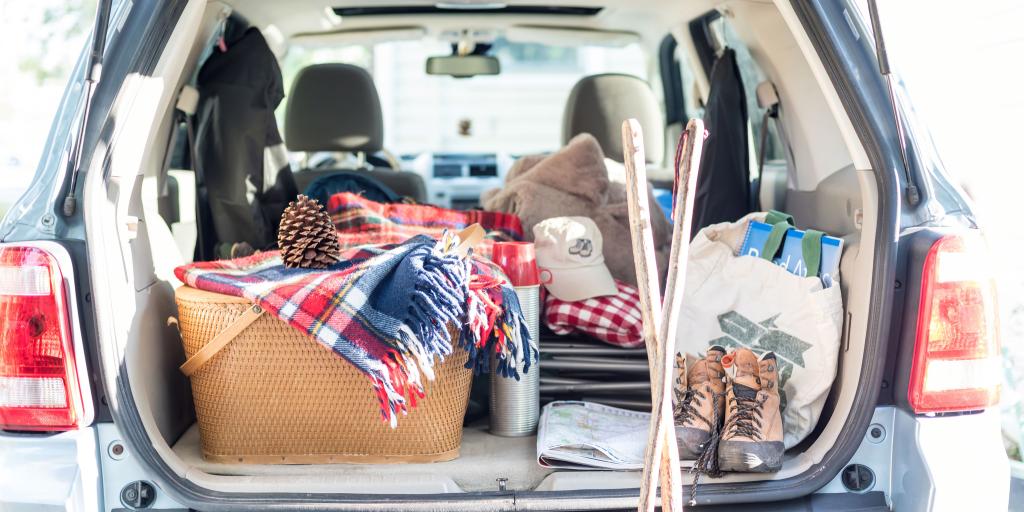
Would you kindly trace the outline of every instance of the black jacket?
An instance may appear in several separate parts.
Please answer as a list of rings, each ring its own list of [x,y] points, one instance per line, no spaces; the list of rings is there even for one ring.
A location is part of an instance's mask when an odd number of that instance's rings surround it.
[[[703,150],[701,168],[697,184],[693,217],[693,235],[702,227],[721,222],[734,222],[749,212],[751,207],[751,192],[749,166],[746,98],[734,50],[727,48],[716,61],[712,69],[709,95],[705,111],[704,122],[709,135]]]
[[[297,190],[273,111],[284,98],[283,81],[277,60],[258,29],[250,28],[224,52],[216,48],[200,69],[197,81],[200,99],[196,115],[196,139],[198,219],[206,229],[201,240],[204,255],[209,259],[214,253],[213,248],[220,243],[247,242],[259,250],[275,247],[277,229],[283,209],[296,197]]]

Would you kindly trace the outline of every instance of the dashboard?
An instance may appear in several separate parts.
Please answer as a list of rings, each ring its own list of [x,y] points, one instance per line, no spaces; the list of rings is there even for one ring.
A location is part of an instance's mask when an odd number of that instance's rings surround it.
[[[479,207],[479,200],[482,193],[487,190],[502,187],[508,170],[518,156],[498,153],[422,153],[401,156],[402,170],[414,172],[422,177],[426,186],[430,203],[446,208],[465,210]]]

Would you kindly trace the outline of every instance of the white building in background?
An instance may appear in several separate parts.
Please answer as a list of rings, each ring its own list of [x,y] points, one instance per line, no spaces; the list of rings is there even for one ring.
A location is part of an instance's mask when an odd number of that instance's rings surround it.
[[[378,44],[370,48],[318,48],[309,50],[293,48],[285,58],[285,82],[304,65],[325,62],[347,62],[368,67],[373,75],[381,100],[384,117],[385,147],[396,154],[412,154],[426,152],[505,153],[515,155],[557,150],[561,142],[562,115],[568,95],[576,81],[587,75],[611,72],[626,73],[646,78],[648,62],[639,46],[612,47],[586,46],[578,48],[544,46],[536,44],[511,44],[500,39],[493,53],[501,60],[502,74],[463,79],[425,74],[425,61],[430,56],[451,54],[450,46],[443,42],[414,40]],[[462,130],[468,122],[468,133]]]

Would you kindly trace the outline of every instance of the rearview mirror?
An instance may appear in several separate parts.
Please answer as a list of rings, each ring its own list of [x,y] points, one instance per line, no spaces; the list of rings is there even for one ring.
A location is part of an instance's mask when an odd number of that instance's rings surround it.
[[[496,57],[484,55],[452,55],[448,56],[435,56],[427,58],[426,71],[428,75],[446,75],[458,78],[465,78],[480,75],[496,75],[500,73],[500,63]]]

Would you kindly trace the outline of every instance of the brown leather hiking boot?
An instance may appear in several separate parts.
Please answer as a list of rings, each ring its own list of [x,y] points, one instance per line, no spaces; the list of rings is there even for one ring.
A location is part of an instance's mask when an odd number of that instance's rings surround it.
[[[718,432],[724,418],[724,407],[725,373],[721,361],[726,352],[722,346],[711,346],[704,358],[697,360],[687,368],[677,360],[677,367],[683,366],[676,384],[674,406],[675,429],[681,460],[696,460],[704,450],[713,432]]]
[[[757,472],[774,472],[781,468],[784,449],[783,432],[778,385],[778,368],[774,352],[767,352],[759,358],[750,349],[738,349],[724,359],[725,366],[734,368],[734,376],[727,386],[725,419],[718,448],[719,470],[724,471]]]

